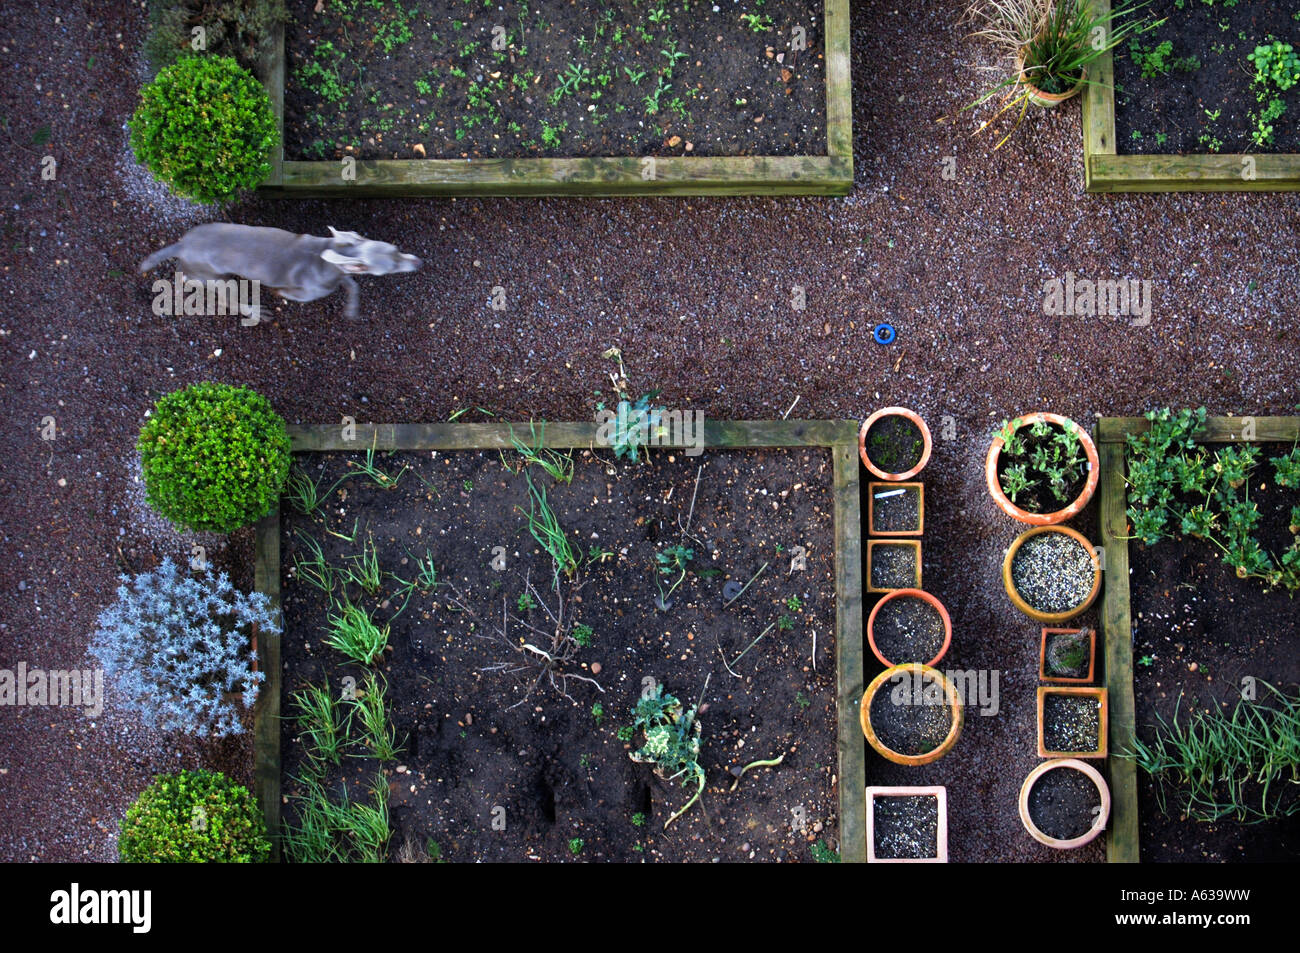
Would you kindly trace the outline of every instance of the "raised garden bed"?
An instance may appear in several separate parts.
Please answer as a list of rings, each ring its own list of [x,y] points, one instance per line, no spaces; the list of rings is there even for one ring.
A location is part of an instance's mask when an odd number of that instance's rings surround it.
[[[369,538],[382,570],[415,581],[427,560],[438,569],[440,585],[394,593],[388,579],[372,594],[350,587],[348,597],[391,631],[375,667],[384,680],[398,754],[390,759],[347,758],[327,775],[334,794],[385,785],[394,834],[388,855],[423,853],[432,840],[444,859],[810,859],[818,841],[837,842],[845,861],[865,860],[864,756],[856,706],[862,690],[860,522],[854,426],[846,422],[705,423],[705,453],[697,458],[662,448],[649,466],[616,465],[592,454],[596,424],[547,424],[542,444],[557,451],[576,447],[573,483],[553,483],[534,467],[530,473],[582,551],[581,591],[560,587],[568,619],[592,628],[555,678],[527,669],[510,643],[522,635],[536,643],[559,608],[550,565],[526,529],[527,476],[504,469],[514,454],[507,425],[357,426],[354,440],[343,440],[339,427],[291,427],[297,465],[324,489],[368,460],[400,480],[391,490],[358,475],[347,479],[312,518],[288,507],[258,524],[257,585],[283,607],[286,636],[259,647],[268,677],[256,714],[257,788],[270,830],[281,835],[281,794],[289,799],[287,823],[296,825],[305,753],[290,696],[309,684],[369,686],[369,673],[325,645],[326,595],[298,578],[315,542],[331,566],[359,566]],[[627,729],[648,688],[662,687],[699,712],[704,797],[664,833],[664,824],[695,790],[661,780],[629,757],[647,739]],[[656,573],[656,553],[680,542],[694,550],[684,583],[670,591],[667,612],[654,605],[677,575]],[[794,545],[803,546],[804,571],[756,573],[764,561],[788,562]],[[726,606],[724,584],[753,580],[742,595]],[[781,757],[783,765],[757,766],[738,780],[731,769]],[[747,830],[744,817],[771,815],[761,830]],[[808,488],[785,501],[778,493],[801,481]]]
[[[1208,543],[1184,546],[1167,540],[1149,548],[1130,542],[1125,457],[1126,437],[1147,432],[1152,424],[1144,418],[1101,418],[1096,428],[1102,471],[1100,490],[1100,539],[1107,557],[1107,580],[1101,610],[1112,756],[1108,760],[1113,807],[1106,854],[1112,862],[1177,861],[1295,859],[1294,824],[1284,820],[1247,826],[1231,822],[1200,824],[1161,813],[1155,786],[1131,761],[1113,756],[1131,741],[1136,726],[1141,736],[1161,719],[1172,719],[1181,696],[1185,718],[1189,702],[1231,704],[1242,697],[1243,676],[1293,687],[1300,681],[1300,663],[1284,630],[1294,620],[1295,601],[1282,590],[1265,594],[1256,579],[1239,579]],[[1243,442],[1245,432],[1254,438],[1250,443],[1290,449],[1300,437],[1300,417],[1208,417],[1197,443],[1215,445]],[[1251,492],[1267,521],[1286,520],[1282,504],[1265,493]],[[1169,628],[1156,643],[1145,630],[1152,625]]]
[[[1251,86],[1252,66],[1245,58],[1272,32],[1281,40],[1300,47],[1300,28],[1285,5],[1262,0],[1246,0],[1231,7],[1188,2],[1179,9],[1176,0],[1159,0],[1156,6],[1141,11],[1155,19],[1169,15],[1169,23],[1141,38],[1141,64],[1126,45],[1099,59],[1096,80],[1085,87],[1083,97],[1085,187],[1092,192],[1157,191],[1292,191],[1300,189],[1300,155],[1295,151],[1300,85],[1280,95],[1290,103],[1287,112],[1273,122],[1276,132],[1273,151],[1265,151],[1249,137],[1254,124],[1249,113],[1258,108]],[[1172,44],[1162,64],[1170,73],[1143,79],[1142,70],[1150,53],[1166,40]],[[1185,67],[1192,56],[1202,62],[1198,70],[1178,69],[1170,63],[1181,58]],[[1093,0],[1095,8],[1109,10],[1111,0]],[[1221,152],[1210,151],[1217,139]],[[1124,104],[1117,109],[1117,95]]]
[[[319,14],[304,0],[293,8],[295,22],[277,35],[262,70],[288,144],[273,155],[273,171],[261,189],[279,195],[456,195],[847,194],[852,184],[848,0],[789,0],[753,11],[688,7],[668,0],[655,5],[613,4],[600,16],[575,7],[555,10],[518,4],[486,12],[433,1],[412,9],[366,0],[327,0]]]

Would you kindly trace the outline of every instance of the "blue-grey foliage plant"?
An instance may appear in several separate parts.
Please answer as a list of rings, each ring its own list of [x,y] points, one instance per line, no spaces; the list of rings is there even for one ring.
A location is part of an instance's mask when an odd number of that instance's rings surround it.
[[[252,628],[264,636],[280,631],[264,593],[243,594],[234,588],[225,573],[188,573],[166,558],[155,571],[122,578],[115,603],[101,613],[89,652],[100,661],[113,695],[123,707],[139,711],[147,724],[165,731],[181,731],[199,736],[220,737],[243,732],[236,701],[252,707],[264,674],[253,669]]]

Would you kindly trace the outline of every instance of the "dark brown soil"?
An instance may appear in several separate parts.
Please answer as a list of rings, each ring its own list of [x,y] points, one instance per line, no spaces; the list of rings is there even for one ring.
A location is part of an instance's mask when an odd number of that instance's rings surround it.
[[[522,524],[528,498],[525,476],[507,473],[497,453],[398,454],[380,464],[390,475],[410,465],[397,490],[385,491],[354,477],[330,500],[328,517],[286,519],[283,538],[285,572],[304,551],[300,531],[320,541],[331,564],[342,565],[371,531],[384,569],[411,579],[416,557],[432,557],[443,585],[404,604],[389,579],[383,592],[360,602],[381,621],[391,620],[390,652],[383,661],[397,733],[406,750],[388,765],[395,845],[436,840],[446,860],[572,860],[571,839],[582,838],[581,860],[808,860],[807,844],[819,836],[835,846],[834,559],[829,455],[822,451],[715,452],[695,458],[658,452],[651,466],[614,465],[582,453],[572,485],[556,485],[535,469],[560,522],[585,556],[592,545],[610,554],[580,569],[581,586],[561,581],[565,619],[592,627],[591,644],[560,670],[569,680],[553,684],[517,645],[553,631],[561,597],[553,593],[551,564]],[[627,757],[645,738],[619,739],[647,685],[655,683],[689,705],[701,700],[702,763],[709,783],[701,801],[665,832],[664,824],[695,790],[655,779],[650,768]],[[285,690],[363,673],[321,642],[327,599],[317,588],[285,579]],[[695,553],[669,612],[656,611],[655,552],[680,542]],[[806,548],[808,569],[793,574],[766,572],[727,610],[721,609],[725,582],[749,579],[764,561],[778,560],[777,546]],[[345,455],[298,458],[329,487],[345,470]],[[284,775],[288,793],[304,754],[286,723]],[[732,794],[730,768],[785,754],[782,766],[749,772]],[[775,629],[737,661],[756,635],[782,615],[794,623],[788,631]],[[688,535],[684,533],[697,469],[704,464]],[[351,533],[357,519],[361,534],[353,545],[325,531]],[[539,596],[521,609],[526,580]],[[795,595],[804,605],[793,613],[784,602]]]
[[[1043,613],[1066,612],[1083,603],[1091,592],[1095,577],[1095,567],[1091,553],[1074,539],[1062,533],[1046,532],[1027,539],[1018,549],[1011,563],[1011,580],[1017,591],[1029,606]]]
[[[1048,692],[1044,696],[1043,713],[1043,737],[1046,750],[1063,754],[1074,754],[1097,751],[1100,741],[1100,703],[1095,699]]]
[[[1300,610],[1295,599],[1282,591],[1264,592],[1258,580],[1241,580],[1221,559],[1212,544],[1197,539],[1167,540],[1150,547],[1130,543],[1136,718],[1139,736],[1149,741],[1155,736],[1158,718],[1184,720],[1195,710],[1232,709],[1253,684],[1257,699],[1267,698],[1266,682],[1291,694],[1300,691],[1300,654],[1294,650],[1300,635]],[[1181,819],[1177,804],[1177,787],[1166,791],[1170,815],[1161,812],[1155,781],[1139,771],[1139,816],[1143,860],[1177,862],[1300,861],[1300,817],[1255,824],[1225,821],[1210,824]],[[1257,469],[1250,496],[1261,512],[1259,535],[1264,545],[1275,553],[1285,537],[1289,507],[1298,503],[1295,493],[1270,486],[1271,467]],[[1265,457],[1278,454],[1280,447],[1264,445]]]
[[[924,450],[923,437],[919,429],[913,422],[902,416],[892,414],[875,421],[865,436],[864,445],[868,457],[875,466],[886,474],[900,474],[912,469],[920,460]]]
[[[1273,122],[1274,142],[1262,147],[1251,138],[1260,108],[1252,81],[1255,71],[1247,56],[1271,36],[1300,48],[1300,23],[1294,16],[1300,9],[1293,0],[1243,0],[1233,5],[1173,0],[1157,0],[1142,11],[1154,20],[1168,18],[1164,25],[1140,39],[1145,53],[1166,40],[1173,44],[1167,60],[1197,58],[1201,66],[1191,70],[1173,67],[1168,74],[1145,78],[1126,45],[1115,50],[1117,149],[1124,154],[1227,153],[1300,153],[1300,84],[1283,93],[1270,84],[1269,97],[1280,96],[1287,111]]]
[[[877,532],[914,532],[921,528],[921,493],[916,487],[890,488],[886,485],[877,487],[868,502],[872,508],[872,524]]]
[[[874,856],[881,859],[928,858],[936,857],[938,852],[938,799],[933,795],[901,796],[877,796],[872,799],[874,814]]]
[[[909,673],[900,673],[900,677],[883,683],[869,703],[871,723],[878,740],[886,747],[899,754],[911,756],[926,754],[943,743],[952,727],[952,713],[941,686],[931,677],[914,677]]]
[[[917,588],[917,549],[909,544],[878,543],[871,548],[870,584],[874,589]]]
[[[855,189],[844,199],[715,198],[607,200],[252,200],[218,212],[171,199],[129,157],[123,125],[136,105],[145,12],[137,3],[49,6],[14,0],[3,23],[1,100],[14,155],[1,227],[0,295],[23,306],[21,317],[0,322],[0,398],[11,421],[0,476],[8,557],[0,562],[6,668],[23,659],[50,669],[80,666],[96,615],[112,601],[119,571],[143,569],[145,556],[185,558],[193,542],[151,522],[132,476],[131,448],[154,399],[187,383],[211,379],[257,387],[291,423],[443,420],[479,405],[507,418],[591,419],[594,389],[608,392],[606,348],[620,345],[638,384],[717,419],[778,419],[800,398],[790,417],[864,419],[878,406],[910,405],[929,420],[936,436],[927,481],[926,578],[953,615],[954,639],[944,667],[1000,673],[998,713],[983,718],[970,707],[954,754],[922,768],[895,767],[868,750],[868,784],[947,784],[953,862],[1102,862],[1103,844],[1053,852],[1025,835],[1014,807],[1021,782],[1034,765],[1039,625],[1017,614],[998,583],[1002,557],[1022,526],[1001,515],[987,495],[981,472],[991,424],[1030,407],[1047,407],[1089,426],[1098,415],[1136,415],[1157,406],[1209,406],[1211,413],[1293,414],[1300,349],[1293,290],[1300,284],[1300,194],[1084,195],[1078,105],[1031,113],[1006,147],[972,134],[993,105],[936,125],[981,93],[990,56],[947,0],[851,4]],[[67,709],[24,709],[0,720],[1,859],[104,862],[116,857],[116,823],[154,772],[207,765],[252,782],[249,739],[214,746],[150,733],[110,708],[97,720]],[[395,243],[427,260],[418,274],[360,281],[362,321],[344,320],[342,296],[285,305],[254,329],[229,320],[155,318],[149,281],[132,277],[136,262],[202,221],[225,219],[323,235],[328,224]],[[1137,697],[1171,707],[1185,678],[1205,700],[1241,667],[1296,682],[1294,602],[1222,575],[1207,545],[1181,569],[1179,548],[1134,572],[1138,654],[1160,657],[1139,673]],[[1153,325],[1042,314],[1042,282],[1065,274],[1153,280]],[[1294,853],[1295,836],[1174,824],[1156,831],[1143,800],[1143,856],[1200,860]],[[246,591],[253,586],[251,532],[212,544],[208,555]],[[1228,611],[1200,622],[1211,637],[1178,654],[1185,603],[1198,615],[1213,600]],[[58,179],[39,181],[37,133],[48,125]],[[896,344],[878,347],[869,335],[882,314],[899,328]],[[484,305],[496,283],[508,289],[509,311],[495,314]],[[56,416],[58,439],[37,445],[42,416]],[[790,311],[792,285],[808,288],[806,312]],[[1095,540],[1095,503],[1075,525]],[[1199,657],[1215,680],[1186,670]]]
[[[312,0],[293,0],[286,35],[286,155],[295,158],[461,158],[532,156],[751,155],[825,155],[825,101],[822,4],[808,0],[774,0],[716,5],[669,0],[649,4],[611,0],[598,5],[507,2],[487,7],[448,0],[389,5],[382,0],[325,0],[320,14]],[[803,29],[802,50],[795,49],[794,29]]]
[[[1042,774],[1029,793],[1028,804],[1030,818],[1038,829],[1049,836],[1062,840],[1068,840],[1085,835],[1096,822],[1101,800],[1100,795],[1094,782],[1080,771],[1069,768],[1057,768]]]
[[[935,608],[923,600],[912,596],[893,598],[884,604],[876,616],[872,633],[876,647],[894,665],[913,663],[930,664],[943,645],[945,634],[943,618]]]

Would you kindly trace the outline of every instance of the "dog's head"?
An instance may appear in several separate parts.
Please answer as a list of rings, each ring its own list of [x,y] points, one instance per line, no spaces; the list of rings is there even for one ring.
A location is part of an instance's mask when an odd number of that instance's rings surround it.
[[[415,271],[421,267],[423,261],[415,256],[401,253],[394,245],[378,241],[369,240],[354,232],[338,231],[331,226],[332,245],[320,253],[323,259],[347,274],[360,274],[381,275]]]

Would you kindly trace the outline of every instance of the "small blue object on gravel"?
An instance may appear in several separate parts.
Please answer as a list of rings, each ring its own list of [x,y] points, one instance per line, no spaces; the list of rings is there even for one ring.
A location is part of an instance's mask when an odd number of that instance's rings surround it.
[[[896,331],[892,325],[886,323],[882,323],[875,326],[873,333],[873,337],[876,343],[884,345],[893,343],[896,337]]]

